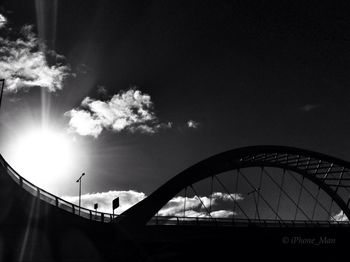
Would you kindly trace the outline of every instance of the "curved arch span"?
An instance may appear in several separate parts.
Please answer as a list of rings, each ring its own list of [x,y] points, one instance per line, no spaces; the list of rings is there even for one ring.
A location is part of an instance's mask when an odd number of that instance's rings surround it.
[[[315,184],[331,197],[348,218],[350,218],[349,199],[339,195],[337,189],[342,188],[350,189],[350,163],[340,159],[323,154],[307,150],[297,148],[281,146],[250,146],[227,151],[208,158],[188,168],[177,175],[164,184],[146,198],[127,210],[115,221],[126,225],[135,226],[145,225],[164,205],[183,189],[197,182],[209,177],[228,171],[248,167],[276,167],[292,171],[298,173]]]

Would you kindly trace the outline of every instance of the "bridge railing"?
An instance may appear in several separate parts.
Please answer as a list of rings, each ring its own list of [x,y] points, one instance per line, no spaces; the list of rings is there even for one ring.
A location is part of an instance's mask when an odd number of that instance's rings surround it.
[[[62,209],[68,212],[82,217],[88,219],[101,222],[109,222],[118,216],[110,213],[99,212],[97,211],[78,206],[48,192],[44,190],[33,184],[18,174],[6,161],[0,153],[0,162],[2,166],[6,169],[8,175],[22,188],[34,196],[39,198],[47,203]]]
[[[315,220],[311,221],[301,220],[286,220],[260,219],[250,219],[252,220],[233,218],[222,218],[200,217],[187,217],[165,216],[154,216],[148,223],[147,225],[152,226],[168,225],[181,226],[231,226],[244,227],[257,225],[267,227],[319,227],[342,226],[350,226],[350,221],[329,221],[321,220],[319,221]]]

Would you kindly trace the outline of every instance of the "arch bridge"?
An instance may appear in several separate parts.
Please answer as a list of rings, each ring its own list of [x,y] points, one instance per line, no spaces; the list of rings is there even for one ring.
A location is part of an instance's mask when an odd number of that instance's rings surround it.
[[[228,151],[215,155],[188,168],[171,179],[146,198],[121,214],[121,215],[113,221],[128,226],[139,226],[157,224],[194,224],[202,223],[202,225],[223,222],[227,224],[249,224],[308,225],[319,225],[346,224],[350,215],[350,163],[340,159],[312,151],[297,148],[281,146],[251,146]],[[202,194],[197,192],[202,188],[205,180],[208,189],[204,189]],[[198,204],[193,204],[196,198]],[[219,201],[226,203],[226,207]],[[214,209],[221,205],[221,209]]]

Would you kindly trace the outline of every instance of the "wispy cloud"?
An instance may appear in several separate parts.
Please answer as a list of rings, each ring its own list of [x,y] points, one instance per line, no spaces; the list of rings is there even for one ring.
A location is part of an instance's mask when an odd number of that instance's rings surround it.
[[[0,29],[4,27],[5,27],[5,26],[7,22],[6,16],[5,18],[1,13],[0,15]]]
[[[90,72],[91,71],[91,67],[90,69],[86,64],[83,63],[78,65],[77,64],[76,71],[81,74],[86,74]]]
[[[97,93],[102,95],[106,95],[107,93],[107,88],[106,87],[102,85],[98,85],[97,88]]]
[[[306,104],[304,105],[300,107],[299,106],[299,110],[303,111],[304,112],[308,112],[315,109],[319,107],[318,105],[310,104]]]
[[[200,123],[196,121],[192,120],[188,120],[187,123],[186,122],[188,128],[194,128],[194,129],[198,128],[198,127]]]
[[[32,87],[41,87],[46,88],[49,92],[54,92],[63,88],[63,81],[69,74],[69,67],[58,62],[58,60],[64,58],[53,51],[47,50],[44,44],[37,38],[33,32],[33,27],[29,25],[24,25],[19,32],[15,34],[11,33],[11,37],[0,37],[0,78],[6,79],[6,83],[5,90],[9,92],[16,92],[20,90],[26,90]],[[7,20],[4,16],[0,15],[0,28],[4,28]],[[49,65],[45,55],[53,56],[53,60],[57,61],[52,65]],[[6,33],[7,29],[3,31],[0,31],[0,33]],[[11,28],[10,32],[15,32]]]
[[[135,88],[133,88],[126,91],[122,91],[114,95],[111,99],[106,101],[96,100],[86,97],[82,102],[80,108],[70,110],[64,114],[70,118],[69,123],[69,131],[75,132],[83,136],[88,136],[98,137],[103,130],[106,129],[116,132],[120,132],[124,130],[134,133],[135,132],[154,134],[161,129],[171,128],[172,123],[160,123],[153,110],[153,104],[150,95],[143,93]]]

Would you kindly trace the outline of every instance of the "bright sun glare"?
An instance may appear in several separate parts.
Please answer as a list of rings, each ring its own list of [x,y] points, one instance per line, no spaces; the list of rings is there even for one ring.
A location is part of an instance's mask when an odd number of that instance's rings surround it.
[[[21,137],[15,142],[11,151],[10,162],[17,172],[31,182],[40,187],[46,188],[52,186],[66,175],[72,167],[74,163],[73,142],[64,134],[48,129],[35,129],[28,132],[23,132]]]

